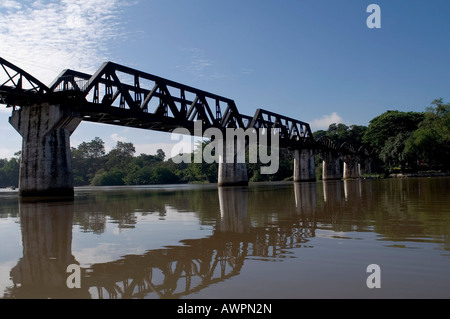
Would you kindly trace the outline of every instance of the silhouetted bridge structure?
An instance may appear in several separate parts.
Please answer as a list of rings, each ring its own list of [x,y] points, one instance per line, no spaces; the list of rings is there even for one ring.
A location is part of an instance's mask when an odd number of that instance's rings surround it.
[[[210,128],[216,128],[224,132],[228,129],[263,130],[269,141],[273,132],[279,134],[279,147],[288,148],[294,152],[294,182],[316,180],[314,156],[319,154],[323,161],[323,179],[358,178],[361,170],[370,170],[370,157],[366,149],[346,144],[337,147],[331,139],[324,137],[314,140],[309,124],[304,122],[258,108],[253,116],[241,114],[233,100],[143,72],[110,62],[105,63],[92,75],[72,70],[65,70],[48,86],[10,62],[0,58],[0,103],[12,108],[11,125],[23,136],[22,157],[19,184],[20,196],[73,195],[73,181],[70,150],[70,137],[81,121],[86,121],[167,132],[172,132],[178,128],[187,129],[191,135],[200,133],[194,129],[201,120],[202,133]],[[234,153],[234,162],[220,161],[218,181],[220,186],[243,185],[248,183],[246,164],[238,162]],[[344,162],[344,173],[341,173],[340,160]]]

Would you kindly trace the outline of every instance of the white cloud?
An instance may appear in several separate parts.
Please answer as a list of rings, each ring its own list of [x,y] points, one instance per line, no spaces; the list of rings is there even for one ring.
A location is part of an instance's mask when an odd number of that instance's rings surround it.
[[[13,9],[17,10],[21,9],[22,6],[20,2],[12,0],[2,0],[2,2],[0,2],[0,8],[9,9],[9,10]]]
[[[93,72],[99,68],[103,62],[108,60],[108,43],[113,40],[119,38],[122,31],[119,18],[124,1],[116,0],[63,0],[48,2],[49,1],[33,0],[22,2],[7,0],[2,0],[0,7],[0,56],[27,71],[43,82],[49,84],[62,70],[70,68],[85,72]]]
[[[322,116],[321,118],[312,120],[310,123],[311,128],[313,131],[320,130],[324,130],[328,129],[329,125],[335,123],[344,123],[343,119],[340,115],[335,112],[331,113],[332,114]]]
[[[200,59],[196,59],[192,60],[190,65],[189,68],[194,74],[200,77],[203,77],[205,74],[206,68],[212,66],[212,63],[206,59],[204,59],[198,58]]]
[[[48,85],[54,80],[59,73],[65,69],[74,69],[81,72],[94,73],[104,61],[114,60],[109,53],[110,43],[117,40],[124,40],[124,26],[121,22],[123,12],[125,7],[136,4],[135,0],[30,0],[0,0],[0,56],[31,74],[44,83]],[[1,126],[8,126],[8,137],[1,144],[0,157],[11,157],[20,147],[21,143],[16,141],[16,136],[20,137],[7,122],[12,109],[7,109],[4,105],[0,105],[0,112]],[[0,67],[0,84],[7,80]]]
[[[112,139],[116,142],[126,142],[127,140],[127,138],[125,137],[120,136],[116,133],[113,133],[111,136]]]
[[[202,49],[196,48],[179,48],[179,51],[185,55],[185,59],[182,64],[176,66],[185,70],[190,73],[194,76],[198,78],[223,78],[227,76],[221,72],[217,72],[217,67],[216,63],[205,57],[206,53]]]

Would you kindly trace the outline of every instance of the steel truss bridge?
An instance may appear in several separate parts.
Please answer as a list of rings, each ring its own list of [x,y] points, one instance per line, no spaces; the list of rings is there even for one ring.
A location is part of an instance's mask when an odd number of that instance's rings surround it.
[[[61,72],[55,80],[48,86],[15,65],[0,57],[0,103],[12,108],[29,106],[38,103],[52,103],[68,105],[86,121],[160,131],[171,132],[177,128],[186,128],[194,135],[194,123],[201,120],[203,129],[216,128],[223,130],[227,128],[258,129],[276,129],[279,133],[281,147],[296,149],[310,148],[337,151],[354,154],[367,154],[367,150],[363,148],[358,149],[349,145],[336,146],[330,138],[314,139],[308,123],[262,109],[257,109],[253,117],[240,113],[234,101],[230,99],[111,62],[105,63],[92,75],[68,69]]]

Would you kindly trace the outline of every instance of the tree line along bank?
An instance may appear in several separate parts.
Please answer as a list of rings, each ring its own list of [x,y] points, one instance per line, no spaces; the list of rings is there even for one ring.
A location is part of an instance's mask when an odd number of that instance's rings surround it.
[[[330,137],[338,146],[346,142],[373,150],[372,173],[377,176],[386,176],[392,173],[414,173],[426,171],[448,172],[450,168],[450,104],[444,103],[442,99],[435,99],[425,112],[411,112],[387,111],[371,120],[368,126],[350,125],[339,123],[331,124],[327,130],[319,130],[313,133],[315,139],[325,135]],[[110,152],[106,153],[104,141],[97,137],[89,142],[84,142],[72,149],[74,182],[75,186],[151,185],[157,184],[196,183],[216,183],[218,174],[218,163],[175,163],[160,149],[155,155],[141,154],[137,155],[133,143],[119,142]],[[260,175],[260,163],[247,164],[249,181],[253,182],[291,180],[293,171],[293,156],[288,150],[280,149],[279,171],[274,175]],[[0,159],[0,187],[17,186],[20,162],[20,151],[12,159]],[[316,177],[321,180],[321,162],[316,156]],[[194,152],[201,152],[208,142],[200,143]]]

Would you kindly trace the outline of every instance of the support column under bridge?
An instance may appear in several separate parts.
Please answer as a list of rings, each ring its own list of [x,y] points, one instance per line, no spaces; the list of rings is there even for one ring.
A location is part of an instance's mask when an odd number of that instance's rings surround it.
[[[223,140],[223,154],[219,157],[218,180],[218,186],[248,186],[248,179],[247,166],[245,160],[246,145],[239,145],[239,142],[234,138],[234,143],[227,143],[226,140]]]
[[[293,175],[294,182],[305,182],[316,181],[314,156],[315,154],[314,150],[306,149],[300,150],[294,150],[294,177]]]
[[[70,136],[81,122],[81,118],[77,117],[74,113],[65,108],[60,105],[53,105],[46,103],[29,106],[25,106],[13,111],[12,115],[9,120],[10,124],[20,133],[23,139],[21,160],[19,178],[19,196],[74,196],[73,182],[72,163],[70,149]]]
[[[345,155],[343,158],[344,165],[344,169],[343,178],[346,179],[353,179],[358,178],[360,177],[360,173],[359,164],[360,160],[358,156],[350,155]]]
[[[342,178],[342,176],[339,159],[340,161],[340,156],[338,153],[334,152],[325,152],[321,155],[323,162],[323,170],[322,179],[325,180],[338,180]]]

